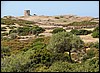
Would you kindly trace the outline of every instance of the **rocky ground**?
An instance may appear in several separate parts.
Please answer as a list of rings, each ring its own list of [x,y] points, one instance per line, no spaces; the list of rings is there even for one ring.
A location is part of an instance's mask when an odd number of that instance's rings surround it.
[[[26,16],[12,17],[12,19],[20,19],[24,20],[33,21],[37,23],[33,25],[39,25],[37,26],[41,27],[45,29],[45,32],[38,35],[50,36],[53,35],[49,32],[52,32],[53,29],[59,27],[57,28],[62,28],[66,29],[67,28],[62,26],[62,25],[66,25],[73,22],[88,21],[95,22],[99,22],[99,18],[95,18],[86,16],[83,17],[75,15],[65,15],[51,16],[45,16],[41,15],[43,16],[39,16],[35,15],[37,16],[28,16],[24,17]],[[81,37],[83,41],[87,43],[90,42],[100,41],[99,40],[98,38],[92,38],[91,34],[88,35],[80,35],[80,39]],[[1,27],[6,27],[7,28],[6,31],[2,31],[1,33],[5,32],[9,32],[10,29],[6,26],[8,25],[3,25],[5,24],[2,25],[1,23]],[[23,27],[19,25],[20,24],[15,23],[15,25],[11,25],[9,26]],[[84,28],[84,29],[88,30],[92,30],[95,28]],[[70,29],[65,30],[68,32],[72,30]],[[33,35],[31,36],[30,34],[30,37],[35,37]],[[25,38],[24,39],[25,41]]]

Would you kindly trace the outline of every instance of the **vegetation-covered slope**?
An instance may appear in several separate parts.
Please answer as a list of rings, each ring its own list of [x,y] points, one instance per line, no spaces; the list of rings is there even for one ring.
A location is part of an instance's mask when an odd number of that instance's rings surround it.
[[[34,25],[35,23],[30,21],[20,20],[5,19],[1,19],[2,23],[1,21],[2,29],[3,33],[1,33],[1,72],[99,72],[99,42],[89,43],[84,42],[80,37],[81,36],[76,35],[76,32],[81,31],[80,33],[81,33],[80,35],[84,34],[87,35],[88,31],[75,30],[70,32],[66,32],[64,29],[60,28],[58,28],[54,29],[54,34],[51,36],[45,37],[47,36],[43,36],[37,35],[44,32],[46,30],[41,27]],[[13,26],[14,24],[16,27],[16,28],[11,29],[7,32],[5,32],[8,27],[9,25],[9,27]],[[98,27],[91,31],[92,35],[95,32],[99,32]],[[25,40],[21,40],[19,39],[23,38],[25,37],[29,37],[29,39]],[[36,35],[36,37],[30,37],[34,35]],[[5,28],[6,26],[4,25],[7,25],[7,28]],[[18,24],[18,26],[15,25]],[[97,36],[99,35],[98,33]]]

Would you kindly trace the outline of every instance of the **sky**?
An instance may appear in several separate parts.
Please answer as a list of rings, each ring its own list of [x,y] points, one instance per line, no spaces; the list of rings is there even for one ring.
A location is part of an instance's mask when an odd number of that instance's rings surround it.
[[[99,1],[1,1],[1,17],[6,16],[10,16],[8,15],[13,16],[24,16],[24,10],[30,10],[30,14],[33,15],[33,14],[42,15],[52,16],[57,15],[69,15],[67,14],[82,16],[86,16],[99,17]]]

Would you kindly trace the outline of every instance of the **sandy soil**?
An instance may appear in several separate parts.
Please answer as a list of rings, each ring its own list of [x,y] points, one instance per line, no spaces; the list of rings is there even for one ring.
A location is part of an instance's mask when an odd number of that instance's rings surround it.
[[[91,35],[91,34],[87,35],[80,35],[80,37],[85,43],[92,42],[97,42],[98,41],[99,43],[99,38],[93,38]]]

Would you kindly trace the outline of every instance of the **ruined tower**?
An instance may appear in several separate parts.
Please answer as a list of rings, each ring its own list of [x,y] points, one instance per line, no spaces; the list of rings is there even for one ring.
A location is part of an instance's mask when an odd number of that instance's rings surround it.
[[[30,10],[24,10],[24,16],[30,16]]]

